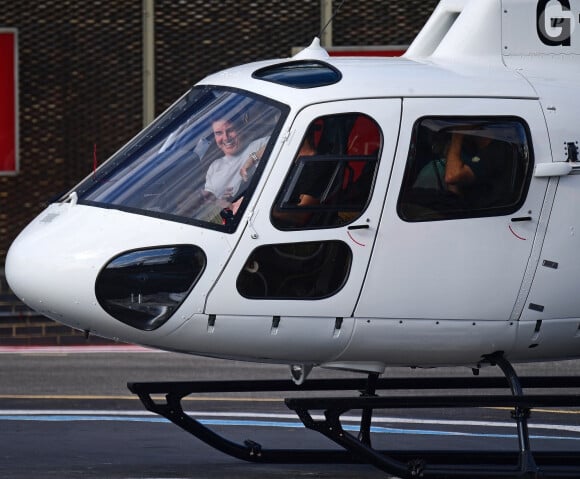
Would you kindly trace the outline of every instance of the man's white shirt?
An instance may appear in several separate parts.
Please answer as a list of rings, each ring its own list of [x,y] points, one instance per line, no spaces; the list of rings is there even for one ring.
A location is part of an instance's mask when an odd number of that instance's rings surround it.
[[[267,144],[269,137],[264,137],[255,140],[248,144],[241,152],[236,155],[226,155],[214,161],[208,169],[206,176],[205,190],[210,192],[218,198],[222,198],[226,192],[228,188],[232,188],[231,196],[234,197],[239,193],[242,180],[240,173],[240,169],[248,159],[252,153],[256,153]]]

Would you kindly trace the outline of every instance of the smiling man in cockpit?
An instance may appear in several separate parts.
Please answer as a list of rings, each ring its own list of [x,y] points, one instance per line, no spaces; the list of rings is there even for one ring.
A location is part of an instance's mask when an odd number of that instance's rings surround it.
[[[238,121],[220,118],[212,121],[212,128],[216,145],[225,155],[215,160],[210,166],[207,172],[204,192],[212,195],[216,198],[230,202],[238,196],[243,190],[242,183],[248,179],[241,176],[240,169],[249,160],[255,164],[259,161],[268,141],[268,137],[259,138],[246,145],[244,135],[241,131],[241,126]]]

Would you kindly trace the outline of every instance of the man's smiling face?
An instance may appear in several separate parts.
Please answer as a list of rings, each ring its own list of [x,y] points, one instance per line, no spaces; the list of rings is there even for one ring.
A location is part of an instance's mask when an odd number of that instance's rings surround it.
[[[218,120],[212,123],[212,127],[216,144],[225,155],[236,155],[241,149],[241,140],[236,125],[228,120]]]

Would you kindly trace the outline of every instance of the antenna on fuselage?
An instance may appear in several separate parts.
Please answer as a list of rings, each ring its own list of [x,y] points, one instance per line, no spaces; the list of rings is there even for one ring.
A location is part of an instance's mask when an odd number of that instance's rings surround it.
[[[335,11],[335,12],[330,15],[330,17],[322,27],[317,38],[324,39],[323,35],[326,30],[339,12],[346,0],[342,0],[342,1]],[[327,43],[323,41],[323,45],[326,46],[331,46],[325,44]]]

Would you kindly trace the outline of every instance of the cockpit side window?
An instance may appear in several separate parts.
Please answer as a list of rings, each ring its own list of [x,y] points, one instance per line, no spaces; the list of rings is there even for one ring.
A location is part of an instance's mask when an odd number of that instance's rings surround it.
[[[382,135],[376,122],[368,116],[361,113],[347,113],[320,117],[310,123],[288,174],[277,197],[271,212],[271,220],[274,226],[282,230],[291,230],[311,228],[325,228],[349,223],[359,217],[367,206],[375,177],[382,143]]]
[[[478,118],[463,118],[425,117],[415,123],[412,135],[412,141],[397,207],[399,216],[405,221],[426,221],[511,214],[519,209],[524,201],[532,169],[533,161],[528,127],[523,120],[514,117]]]

